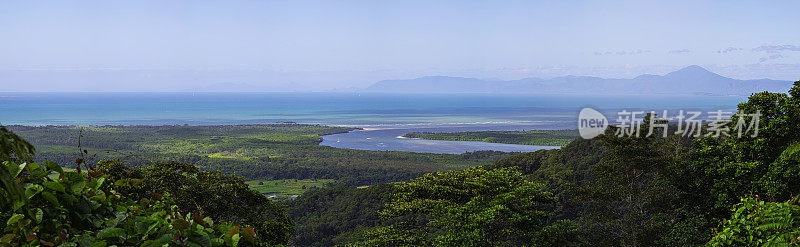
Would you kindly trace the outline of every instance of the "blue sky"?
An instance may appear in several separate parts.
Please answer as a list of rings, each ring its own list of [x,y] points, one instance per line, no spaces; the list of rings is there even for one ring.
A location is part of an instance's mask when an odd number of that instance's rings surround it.
[[[316,90],[364,86],[376,80],[410,78],[427,75],[442,75],[508,79],[570,75],[591,75],[605,77],[632,77],[643,73],[662,74],[687,65],[697,64],[724,75],[740,79],[767,78],[790,80],[800,79],[800,21],[797,17],[800,1],[407,1],[3,1],[0,10],[0,84],[12,84],[9,78],[26,79],[18,73],[80,71],[83,78],[101,75],[108,76],[108,71],[125,71],[145,77],[152,71],[176,71],[169,80],[142,84],[155,90],[179,90],[206,86],[216,82],[192,78],[193,70],[198,77],[214,72],[222,83],[239,83],[278,88],[305,88]],[[45,87],[77,81],[64,82],[35,81],[26,85]],[[128,80],[117,87],[123,91],[138,86],[135,80]],[[103,85],[113,91],[115,87]]]

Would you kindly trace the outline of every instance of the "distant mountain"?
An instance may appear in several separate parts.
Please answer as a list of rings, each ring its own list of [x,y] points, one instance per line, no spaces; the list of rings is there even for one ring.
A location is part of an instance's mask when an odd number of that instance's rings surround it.
[[[630,79],[608,79],[596,77],[580,76],[566,76],[549,79],[529,78],[507,81],[484,80],[472,78],[437,76],[430,76],[407,80],[389,80],[379,81],[364,90],[368,92],[429,93],[545,93],[588,94],[658,94],[681,95],[749,95],[753,93],[765,91],[778,92],[787,92],[792,85],[791,81],[782,81],[766,79],[752,80],[739,80],[726,77],[716,74],[696,65],[692,65],[662,76],[656,75],[643,75]]]

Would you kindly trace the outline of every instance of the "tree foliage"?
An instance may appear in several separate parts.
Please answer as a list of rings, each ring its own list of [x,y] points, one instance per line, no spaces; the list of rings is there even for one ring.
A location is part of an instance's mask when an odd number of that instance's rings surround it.
[[[266,245],[286,244],[291,230],[291,224],[280,205],[247,188],[241,178],[226,176],[211,172],[201,172],[193,165],[174,163],[162,164],[134,169],[127,167],[116,161],[103,162],[100,170],[93,165],[86,171],[68,171],[54,162],[34,163],[18,163],[12,160],[4,160],[0,166],[0,221],[3,225],[0,245],[22,246],[76,246],[136,245],[149,246],[178,245],[209,246]],[[26,144],[18,148],[2,149],[2,156],[17,159],[29,158],[33,149],[22,139],[10,132],[4,132],[3,138]],[[213,216],[205,218],[204,213]]]
[[[115,183],[109,180],[107,175],[92,172],[85,174],[73,171],[65,171],[55,163],[18,163],[7,161],[0,165],[0,195],[0,221],[3,227],[0,245],[7,246],[77,246],[137,245],[148,246],[178,245],[213,246],[237,246],[241,239],[252,244],[258,243],[252,228],[238,226],[223,222],[216,223],[210,218],[180,211],[167,194],[155,200],[146,199],[134,200],[113,189],[104,188],[105,183]],[[51,173],[57,174],[58,178],[50,178]]]
[[[739,104],[739,109],[746,112],[761,111],[760,126],[757,136],[747,135],[739,136],[733,133],[728,137],[713,138],[707,137],[697,141],[694,146],[692,159],[705,176],[700,182],[710,189],[707,196],[712,199],[708,206],[713,208],[715,218],[726,218],[729,208],[738,202],[741,197],[752,194],[769,197],[779,201],[785,201],[800,193],[800,174],[798,170],[797,146],[800,139],[800,82],[799,80],[788,94],[764,92],[752,95],[747,102]],[[730,124],[735,123],[740,116],[735,115]]]
[[[730,218],[724,221],[722,227],[716,234],[707,244],[707,246],[800,246],[800,207],[796,203],[796,199],[789,202],[778,203],[774,202],[767,202],[751,197],[745,197],[737,204],[732,209]]]
[[[327,188],[312,189],[296,199],[287,201],[288,214],[292,217],[296,225],[295,237],[291,243],[297,246],[331,246],[349,243],[358,238],[360,231],[369,228],[384,225],[378,214],[390,200],[391,196],[395,190],[393,184],[378,184],[362,188],[342,186],[335,186]]]
[[[252,226],[260,242],[272,245],[287,243],[293,231],[293,225],[291,219],[287,216],[283,205],[267,198],[263,195],[248,188],[241,177],[227,176],[212,171],[200,171],[195,165],[175,162],[157,163],[147,166],[130,167],[116,160],[110,160],[99,163],[98,169],[124,182],[134,180],[138,181],[138,185],[133,187],[125,187],[126,183],[118,183],[122,188],[115,184],[114,189],[123,190],[131,197],[137,199],[146,199],[158,194],[169,193],[172,197],[175,205],[184,210],[202,214],[217,219],[239,224]]]
[[[398,192],[393,197],[392,201],[382,213],[388,219],[406,217],[404,221],[374,229],[365,235],[368,239],[358,245],[413,245],[480,246],[517,245],[525,243],[543,243],[557,240],[563,242],[577,241],[574,236],[546,236],[547,233],[573,232],[567,224],[553,224],[550,219],[554,198],[551,193],[542,190],[542,185],[526,180],[522,174],[512,169],[503,169],[487,170],[479,168],[465,170],[427,174],[422,177],[397,185]]]
[[[445,133],[423,132],[414,132],[408,133],[402,136],[409,138],[416,138],[434,140],[461,141],[478,141],[494,143],[503,143],[527,145],[552,146],[563,146],[578,138],[578,133],[574,130],[530,130],[528,131],[479,131],[457,132]]]
[[[27,141],[20,137],[10,130],[3,126],[0,126],[0,162],[5,161],[9,161],[22,162],[31,161],[35,153],[35,148]]]

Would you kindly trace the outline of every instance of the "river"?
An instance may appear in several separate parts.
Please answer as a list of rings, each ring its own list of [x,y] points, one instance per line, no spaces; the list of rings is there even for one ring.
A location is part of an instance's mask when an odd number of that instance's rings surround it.
[[[430,140],[399,138],[405,134],[411,132],[448,132],[463,131],[486,130],[514,130],[533,129],[534,126],[499,126],[448,126],[406,128],[367,128],[364,130],[357,130],[346,133],[329,135],[323,136],[323,140],[320,145],[343,148],[378,151],[403,151],[425,153],[437,153],[458,154],[466,152],[485,150],[489,150],[509,152],[530,152],[543,149],[554,149],[560,147],[554,146],[540,146],[494,143],[467,141],[452,141]]]

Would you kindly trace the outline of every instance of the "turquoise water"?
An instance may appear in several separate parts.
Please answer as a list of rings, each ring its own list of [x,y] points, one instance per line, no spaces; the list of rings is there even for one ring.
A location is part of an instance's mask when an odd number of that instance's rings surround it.
[[[488,150],[525,152],[554,147],[485,143],[399,139],[395,137],[414,131],[444,132],[490,130],[571,129],[577,128],[577,113],[584,107],[592,107],[604,113],[612,123],[618,110],[672,111],[683,110],[734,110],[744,97],[675,96],[621,96],[460,94],[438,95],[327,93],[0,93],[0,125],[168,125],[179,124],[202,125],[237,124],[265,124],[283,121],[312,124],[358,126],[368,130],[326,136],[321,144],[340,148],[441,153],[461,153],[469,151]]]
[[[272,123],[279,121],[333,125],[379,126],[415,126],[481,124],[513,125],[526,124],[540,125],[544,128],[571,128],[581,107],[591,107],[610,112],[620,109],[651,109],[659,111],[665,109],[733,109],[744,97],[658,96],[590,96],[568,95],[498,95],[478,94],[432,95],[328,93],[0,93],[0,124],[45,125],[90,125],[185,124],[196,125],[219,124]]]

